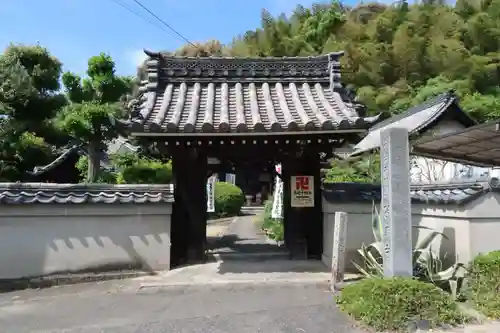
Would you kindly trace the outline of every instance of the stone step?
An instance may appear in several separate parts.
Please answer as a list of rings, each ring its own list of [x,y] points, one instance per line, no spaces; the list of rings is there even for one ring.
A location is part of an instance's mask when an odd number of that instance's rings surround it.
[[[245,206],[241,208],[241,212],[245,214],[254,214],[256,215],[263,212],[264,210],[264,206]]]
[[[277,252],[255,253],[242,253],[222,252],[208,253],[208,258],[213,260],[220,261],[226,261],[230,260],[239,261],[245,261],[258,262],[272,260],[289,260],[291,255],[287,252],[283,251],[284,252]]]

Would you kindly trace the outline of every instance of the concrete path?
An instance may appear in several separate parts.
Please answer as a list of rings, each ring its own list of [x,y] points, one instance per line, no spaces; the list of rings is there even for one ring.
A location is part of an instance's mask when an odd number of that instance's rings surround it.
[[[365,332],[353,326],[351,322],[336,309],[333,298],[326,285],[316,284],[281,284],[263,285],[245,284],[206,286],[182,286],[159,288],[141,288],[139,283],[132,281],[117,281],[62,287],[37,291],[33,290],[0,295],[0,326],[3,332],[28,333],[76,333],[111,332],[129,333],[135,332],[202,333],[310,332],[359,333]]]
[[[229,225],[235,221],[236,221],[237,217],[233,217],[229,218],[224,218],[212,220],[208,220],[207,223],[207,238],[211,239],[212,238],[216,238],[221,237],[225,234],[227,230]]]
[[[204,264],[183,267],[154,276],[141,277],[133,279],[139,283],[143,288],[169,286],[194,285],[212,285],[251,284],[255,285],[266,284],[292,283],[305,284],[322,284],[327,285],[331,275],[320,261],[306,261],[276,260],[260,261],[234,260],[221,261]]]
[[[236,217],[217,237],[207,233],[207,243],[210,253],[220,260],[237,259],[241,260],[250,259],[268,259],[272,258],[285,259],[289,258],[289,255],[285,248],[269,241],[263,232],[259,228],[258,224],[255,222],[258,217],[254,215]]]
[[[356,326],[335,307],[333,296],[325,285],[317,284],[281,284],[259,285],[246,284],[203,286],[181,286],[143,289],[136,281],[107,281],[107,282],[58,287],[40,290],[30,290],[0,294],[0,326],[5,333],[95,333],[99,332],[120,333],[234,333],[276,333],[280,332],[339,333],[366,333],[370,332]],[[500,333],[500,323],[489,323],[450,330],[442,333]]]

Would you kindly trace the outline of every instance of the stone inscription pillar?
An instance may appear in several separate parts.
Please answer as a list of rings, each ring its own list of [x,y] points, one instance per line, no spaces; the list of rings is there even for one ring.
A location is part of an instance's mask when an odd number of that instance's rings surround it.
[[[401,128],[391,128],[382,131],[381,136],[381,166],[382,188],[381,209],[383,230],[384,252],[384,275],[387,277],[402,276],[412,276],[412,238],[410,188],[410,176],[409,151],[408,130]]]
[[[347,228],[348,214],[344,212],[335,212],[334,231],[333,235],[332,258],[332,265],[331,269],[332,274],[331,281],[331,289],[334,290],[337,283],[343,282],[345,269],[345,256],[346,246]]]

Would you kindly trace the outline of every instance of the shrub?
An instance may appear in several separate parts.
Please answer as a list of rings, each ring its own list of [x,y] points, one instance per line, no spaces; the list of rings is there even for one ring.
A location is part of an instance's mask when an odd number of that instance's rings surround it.
[[[265,231],[268,237],[276,241],[284,241],[284,227],[282,219],[275,219],[271,217],[273,203],[273,199],[271,198],[265,202],[264,212],[261,217],[260,223],[261,225],[261,229]]]
[[[97,181],[98,183],[121,184],[169,184],[172,180],[172,168],[170,162],[163,162],[148,158],[141,157],[135,154],[118,154],[111,157],[113,171],[102,169],[100,170]],[[86,179],[88,160],[87,156],[81,156],[76,165],[82,179]]]
[[[159,161],[147,160],[143,160],[139,162],[122,168],[117,177],[117,183],[122,184],[167,184],[172,182],[172,170],[170,162],[164,163]]]
[[[340,308],[356,320],[378,331],[393,330],[405,330],[411,321],[424,320],[428,321],[431,326],[435,327],[439,324],[457,325],[463,323],[464,319],[457,305],[445,292],[431,284],[408,278],[394,278],[390,279],[368,278],[356,283],[345,287],[337,298],[337,303]]]
[[[442,233],[423,226],[414,226],[412,228],[427,229],[432,231],[414,247],[412,255],[413,275],[416,279],[426,282],[430,282],[443,289],[449,291],[454,299],[461,297],[461,290],[465,285],[465,276],[466,272],[465,265],[461,263],[456,263],[447,269],[443,269],[442,263],[438,255],[434,253],[431,247],[432,242],[439,236],[446,237]],[[383,251],[384,247],[383,240],[383,228],[381,219],[376,207],[375,203],[373,203],[372,214],[372,230],[375,240],[375,242],[365,247],[364,243],[358,251],[363,262],[363,267],[354,262],[354,264],[360,273],[368,277],[383,277]]]
[[[469,284],[470,290],[469,296],[471,300],[480,311],[488,317],[497,319],[500,318],[500,250],[488,253],[478,255],[472,262],[470,266]]]
[[[380,183],[380,156],[377,154],[368,158],[362,157],[347,160],[337,159],[332,160],[330,168],[326,170],[324,182],[327,183],[350,182],[363,183]]]
[[[245,202],[245,198],[242,190],[238,187],[229,183],[225,182],[216,182],[214,191],[215,197],[214,199],[215,203],[215,215],[219,217],[235,216],[239,214],[241,209]]]

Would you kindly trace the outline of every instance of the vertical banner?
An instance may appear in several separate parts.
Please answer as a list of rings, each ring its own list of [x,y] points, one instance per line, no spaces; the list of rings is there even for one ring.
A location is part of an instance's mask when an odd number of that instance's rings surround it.
[[[273,197],[273,204],[272,208],[271,217],[274,219],[282,219],[283,217],[283,183],[280,177],[276,176],[275,179],[275,183]],[[276,172],[281,175],[281,164],[279,164],[275,166]]]
[[[236,175],[231,173],[227,173],[225,177],[225,181],[228,183],[235,185],[236,177]]]
[[[314,176],[291,176],[291,207],[314,207]]]
[[[208,178],[206,186],[207,196],[207,212],[215,212],[215,185],[217,178],[215,175]]]

